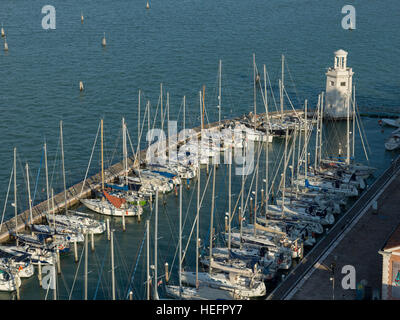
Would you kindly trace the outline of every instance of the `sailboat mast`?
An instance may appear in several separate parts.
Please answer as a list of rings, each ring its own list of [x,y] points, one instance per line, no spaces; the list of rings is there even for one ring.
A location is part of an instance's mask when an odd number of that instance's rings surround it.
[[[244,178],[245,172],[244,174],[245,167],[243,163],[242,170],[242,177],[241,196],[241,205],[239,214],[240,230],[240,242],[241,244],[242,236],[242,231],[244,212]],[[246,148],[243,148],[243,152],[246,154]],[[243,245],[240,245],[240,249],[242,246]],[[246,155],[244,156],[246,157]]]
[[[179,208],[179,287],[180,289],[179,292],[181,298],[182,278],[182,182],[180,185],[180,189]]]
[[[161,82],[160,87],[160,98],[161,114],[161,130],[163,131],[164,120],[163,107],[163,85]]]
[[[111,266],[112,284],[112,300],[116,300],[115,276],[114,255],[114,230],[111,230],[110,244],[111,248]]]
[[[154,275],[155,273],[154,280],[154,299],[157,300],[158,300],[158,292],[157,288],[158,284],[158,278],[157,271],[158,267],[157,264],[158,244],[158,196],[159,198],[158,189],[156,192],[155,211],[155,229],[154,233],[155,233],[154,241],[155,245],[154,270]]]
[[[202,129],[204,129],[204,121],[205,105],[205,85],[203,85],[202,101]]]
[[[149,224],[149,220],[147,220],[146,223],[146,235],[147,255],[147,278],[146,285],[147,289],[146,291],[147,295],[147,300],[150,300],[150,234],[149,236],[150,231]]]
[[[280,90],[280,100],[281,116],[282,121],[283,119],[283,109],[284,99],[283,95],[284,89],[284,56],[282,53],[282,68],[281,73]]]
[[[221,89],[222,69],[222,60],[219,60],[219,88],[218,103],[219,121],[219,126],[221,126]]]
[[[141,151],[140,147],[141,137],[140,131],[141,133],[141,120],[140,122],[141,115],[140,111],[141,103],[141,91],[139,88],[138,101],[138,165],[140,169],[140,155]]]
[[[200,242],[199,236],[199,232],[200,204],[200,181],[201,183],[200,175],[201,171],[200,170],[200,164],[197,169],[198,182],[197,199],[197,210],[196,229],[196,287],[198,290],[199,284],[198,276],[199,268],[199,260],[198,262],[199,254],[199,240]]]
[[[349,165],[350,163],[350,136],[349,138],[350,125],[349,120],[350,122],[350,107],[349,98],[348,96],[346,100],[347,104],[347,122],[346,120],[347,126],[347,131],[346,135],[347,141],[347,147],[346,164]]]
[[[284,161],[283,175],[282,184],[282,212],[284,212],[285,198],[286,177],[286,170],[287,154],[288,136],[288,128],[286,128],[285,141]]]
[[[308,132],[307,117],[307,105],[308,101],[306,99],[305,101],[305,120],[306,126],[304,132],[304,148],[305,152],[304,159],[304,163],[305,177],[307,178],[308,159],[308,141],[307,136]]]
[[[355,102],[356,104],[355,97],[355,86],[353,86],[353,111],[352,120],[353,124],[352,135],[352,156],[354,160],[355,150],[355,120],[356,122],[355,115]]]
[[[101,119],[101,168],[102,186],[102,191],[104,191],[104,158],[103,141],[103,119]]]
[[[47,200],[48,214],[50,211],[50,207],[49,190],[48,173],[47,156],[47,145],[45,141],[44,145],[44,149],[45,163],[45,168],[46,184],[46,188]]]
[[[319,119],[320,115],[321,97],[321,95],[318,95],[317,113],[317,120],[316,133],[315,150],[315,156],[314,165],[314,169],[317,170],[318,156],[318,143],[319,139],[318,138],[320,129],[319,131],[320,122]]]
[[[18,234],[18,216],[17,211],[18,213],[17,204],[17,191],[16,172],[16,147],[14,147],[14,171],[13,169],[14,177],[14,202],[15,220],[15,232],[17,236]]]
[[[266,133],[266,162],[266,180],[265,201],[265,214],[267,219],[268,210],[269,196],[269,183],[268,179],[269,179],[268,175],[269,167],[268,163],[269,151],[269,127],[270,121],[269,123],[268,106],[267,90],[266,73],[266,66],[264,63],[264,90],[265,102],[266,120],[267,124]]]
[[[319,163],[321,162],[322,158],[322,142],[323,126],[323,122],[324,104],[324,92],[322,92],[321,95],[320,115],[320,127],[319,144],[319,155],[318,159]]]
[[[185,130],[186,125],[185,121],[186,123],[186,98],[184,95],[183,100],[183,130]]]
[[[125,181],[125,185],[129,184],[128,183],[128,173],[127,154],[127,146],[126,129],[126,125],[125,120],[126,119],[122,118],[122,122],[123,138],[123,149],[124,167]]]
[[[31,197],[30,186],[29,169],[28,163],[26,163],[26,173],[27,179],[28,197],[29,205],[30,221],[30,225],[34,224],[33,223],[32,205]]]
[[[212,266],[211,268],[212,260],[212,252],[213,232],[213,224],[214,216],[215,196],[215,181],[216,169],[216,165],[214,162],[213,171],[213,178],[212,197],[211,217],[210,220],[211,220],[210,225],[210,230],[209,249],[209,272],[211,275],[212,271]]]
[[[257,117],[256,104],[256,70],[255,59],[255,55],[253,52],[253,91],[254,109],[254,134],[256,134]]]
[[[66,184],[65,169],[64,156],[63,137],[63,124],[61,119],[60,124],[60,141],[61,147],[62,165],[63,177],[64,195],[65,209],[66,215],[68,212],[67,198],[66,191]]]
[[[147,120],[148,124],[148,131],[149,133],[151,129],[150,126],[150,101],[147,101],[147,110],[148,116],[147,114],[148,118]],[[150,148],[150,144],[151,140],[150,138],[148,141],[148,148]]]
[[[228,206],[228,215],[229,219],[228,230],[228,249],[230,252],[231,248],[231,222],[232,216],[231,218],[232,213],[231,204],[231,196],[232,198],[231,189],[231,179],[232,155],[232,144],[229,149],[229,182],[228,190],[229,196],[228,194],[229,199]]]

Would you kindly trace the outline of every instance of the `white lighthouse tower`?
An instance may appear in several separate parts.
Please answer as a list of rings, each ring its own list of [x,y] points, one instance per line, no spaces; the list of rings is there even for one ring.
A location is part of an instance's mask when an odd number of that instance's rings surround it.
[[[326,73],[327,78],[326,81],[326,100],[324,104],[324,117],[326,118],[339,120],[347,118],[347,109],[350,104],[350,102],[352,95],[352,77],[354,73],[351,68],[347,67],[347,57],[348,53],[341,49],[333,53],[335,56],[333,69],[330,67]]]

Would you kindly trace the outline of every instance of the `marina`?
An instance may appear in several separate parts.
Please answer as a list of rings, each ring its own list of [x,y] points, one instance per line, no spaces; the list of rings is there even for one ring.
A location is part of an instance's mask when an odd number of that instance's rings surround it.
[[[68,5],[58,0],[42,8],[23,0],[25,6],[6,0],[0,9],[1,41],[0,69],[5,72],[0,79],[0,127],[2,163],[0,170],[0,203],[2,209],[0,227],[0,300],[256,300],[266,304],[271,300],[362,300],[396,298],[397,274],[396,254],[395,235],[384,245],[398,220],[395,215],[400,164],[400,113],[397,83],[400,76],[391,67],[397,48],[388,53],[379,31],[393,32],[371,22],[379,20],[373,4],[357,5],[357,25],[349,12],[350,29],[346,29],[338,5],[330,2],[322,12],[313,1],[301,5],[304,12],[291,0],[277,4],[221,2],[217,7],[211,2],[150,2],[114,4],[100,0],[95,7],[72,0]],[[357,270],[357,288],[346,292],[339,272],[350,265]],[[398,23],[391,0],[384,9],[390,22]],[[42,10],[41,23],[32,13]],[[382,284],[381,276],[379,253],[383,258]]]

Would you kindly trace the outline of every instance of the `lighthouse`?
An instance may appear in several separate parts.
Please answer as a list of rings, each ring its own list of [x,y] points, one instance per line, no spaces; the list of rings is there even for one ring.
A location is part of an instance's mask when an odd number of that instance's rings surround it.
[[[341,49],[334,53],[334,68],[330,67],[326,73],[326,98],[324,110],[324,117],[329,119],[340,120],[347,118],[347,109],[350,105],[350,101],[352,96],[352,77],[354,73],[351,68],[347,67],[347,58],[348,52]]]

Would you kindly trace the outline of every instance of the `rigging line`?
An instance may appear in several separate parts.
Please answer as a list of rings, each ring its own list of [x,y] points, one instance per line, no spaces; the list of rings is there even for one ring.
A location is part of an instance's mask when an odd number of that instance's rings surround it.
[[[289,75],[292,81],[294,88],[298,104],[301,105],[301,100],[300,102],[299,97],[297,87],[295,82],[290,71],[287,61],[287,57],[285,60],[285,66],[289,73]]]
[[[115,155],[117,152],[117,148],[119,144],[122,134],[122,127],[120,131],[119,129],[119,131],[114,147],[111,157],[110,161],[109,159],[110,166],[113,162],[113,158],[114,160]]]
[[[42,164],[44,156],[44,150],[42,147],[42,153],[40,162],[36,179],[34,192],[32,200],[32,206],[33,208],[36,196],[37,189],[39,181],[40,172],[42,167]]]
[[[53,164],[53,168],[51,176],[49,183],[49,188],[51,189],[53,185],[53,180],[56,166],[57,162],[57,157],[59,152],[60,146],[60,141],[58,140],[57,146],[56,153]]]
[[[248,189],[249,189],[249,192],[248,192],[246,201],[244,207],[243,213],[246,212],[248,201],[250,197],[251,193],[251,191],[255,178],[255,173],[254,171],[252,178],[251,183]],[[256,168],[258,168],[258,165],[261,152],[260,152],[262,144],[260,143],[258,147],[258,155]],[[255,160],[253,158],[252,165],[254,165]]]
[[[0,232],[2,229],[2,227],[5,214],[8,198],[9,193],[12,179],[13,175],[13,169],[14,171],[13,166],[11,172],[10,176],[8,188],[4,204],[2,216],[0,227]]]
[[[355,103],[356,109],[356,121],[358,116],[358,119],[359,117],[358,123],[361,124],[361,128],[364,136],[365,136],[365,140],[369,153],[371,153],[371,151],[367,138],[363,124],[363,123],[359,115],[359,111],[358,108],[357,103]],[[363,141],[363,137],[360,132],[360,136]],[[366,157],[369,162],[368,156],[367,153],[366,156]],[[364,150],[365,153],[367,152]]]
[[[76,271],[73,282],[70,292],[69,296],[69,300],[71,300],[72,295],[74,288],[77,277],[78,272],[79,270],[83,255],[84,251],[84,247],[83,246],[82,250],[78,265]]]
[[[300,116],[299,115],[295,109],[289,96],[284,86],[283,89],[290,104],[292,108],[295,113],[296,117],[300,119]]]
[[[142,150],[140,150],[142,138],[144,128],[146,119],[147,119],[147,113],[149,112],[148,109],[147,105],[146,103],[145,111],[143,117],[141,126],[140,130],[140,134],[138,138],[139,139],[136,153],[135,160],[135,162],[138,155],[138,153]]]
[[[105,261],[109,248],[108,244],[106,247],[106,252],[104,254],[101,267],[99,274],[99,276],[95,291],[93,298],[93,300],[96,300],[97,294],[101,280],[103,273],[104,265]],[[104,294],[104,289],[103,292]]]
[[[134,268],[133,273],[131,277],[131,282],[130,280],[128,291],[127,289],[127,294],[126,298],[128,298],[129,294],[130,290],[131,291],[134,279],[138,264],[139,260],[143,247],[146,237],[147,228],[146,230],[145,228],[143,239],[140,248],[139,252],[136,259],[136,264]],[[152,215],[154,210],[151,210],[149,219],[147,220],[151,221]],[[151,205],[154,206],[155,206],[155,202]]]
[[[93,155],[94,151],[96,145],[99,132],[100,128],[100,122],[99,124],[95,140],[93,145],[92,150],[89,161],[88,166],[86,171],[84,180],[82,186],[79,196],[80,197],[81,197],[85,184],[89,170]]]
[[[209,175],[208,176],[205,188],[204,188],[200,203],[200,209],[201,207],[203,202],[208,186],[210,179],[212,175],[211,173],[212,173],[214,169],[212,168]],[[192,226],[191,234],[190,235],[184,252],[186,253],[189,243],[191,237],[194,229],[195,222],[197,222],[197,214],[195,220],[195,221]],[[173,260],[171,266],[171,270],[172,270],[178,251],[178,246],[176,246],[176,248]],[[201,175],[201,171],[200,169],[200,173]]]
[[[369,164],[369,160],[366,148],[365,149],[364,138],[363,140],[362,134],[360,128],[360,123],[359,125],[357,114],[356,115],[356,119],[357,125],[359,132],[362,144],[366,158]]]

